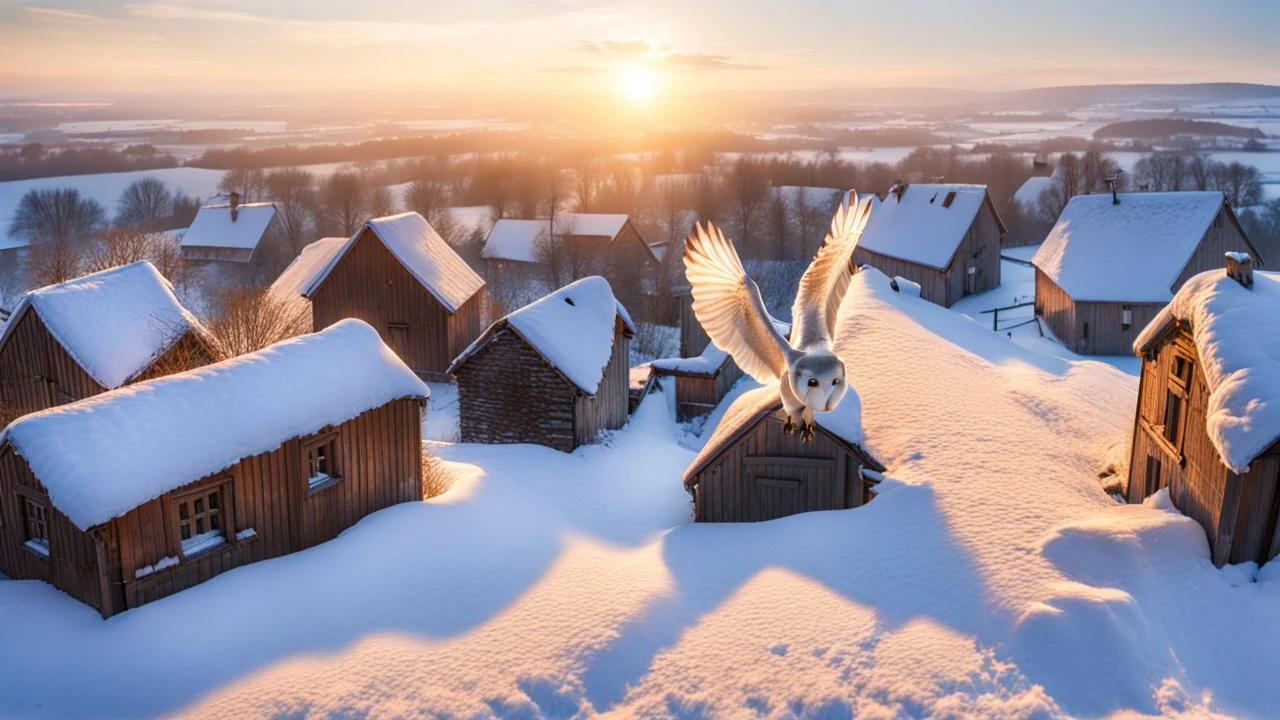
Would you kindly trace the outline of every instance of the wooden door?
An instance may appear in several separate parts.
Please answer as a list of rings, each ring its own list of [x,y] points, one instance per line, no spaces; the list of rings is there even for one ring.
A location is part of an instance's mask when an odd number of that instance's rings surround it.
[[[409,325],[406,323],[388,323],[387,330],[387,343],[392,350],[403,360],[408,364],[409,337]]]
[[[745,476],[746,490],[750,497],[750,521],[760,521],[774,519],[802,512],[844,508],[843,486],[836,483],[836,461],[814,458],[761,457],[748,457]]]

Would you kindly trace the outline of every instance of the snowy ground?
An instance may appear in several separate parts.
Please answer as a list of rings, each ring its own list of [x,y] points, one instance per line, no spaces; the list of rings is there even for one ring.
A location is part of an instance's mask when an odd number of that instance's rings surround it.
[[[1251,583],[1249,568],[1214,569],[1199,526],[1166,508],[1118,506],[1099,489],[1098,473],[1124,454],[1135,400],[1132,379],[1102,363],[1074,362],[1029,351],[952,312],[890,291],[884,277],[868,271],[854,280],[841,322],[842,350],[863,405],[868,449],[886,464],[893,479],[868,507],[744,525],[694,525],[680,475],[695,453],[671,418],[669,396],[650,395],[627,428],[570,456],[539,447],[451,445],[436,450],[459,477],[445,496],[377,512],[329,544],[229,572],[205,584],[103,622],[92,611],[40,582],[0,582],[1,716],[315,716],[568,717],[596,715],[705,718],[1095,715],[1115,712],[1268,715],[1279,705],[1280,568]]]
[[[1034,306],[1030,306],[1001,313],[999,321],[1000,333],[1011,339],[1020,346],[1042,353],[1070,360],[1093,360],[1108,364],[1134,377],[1135,383],[1141,369],[1140,359],[1135,356],[1083,356],[1070,351],[1057,340],[1047,325],[1034,322]],[[982,311],[1034,301],[1035,291],[1034,269],[1022,264],[1005,260],[1001,267],[1001,285],[989,291],[964,298],[953,305],[952,309],[971,318],[976,322],[990,329],[993,321],[992,314]],[[1040,245],[1004,248],[1001,255],[1019,260],[1030,261]]]

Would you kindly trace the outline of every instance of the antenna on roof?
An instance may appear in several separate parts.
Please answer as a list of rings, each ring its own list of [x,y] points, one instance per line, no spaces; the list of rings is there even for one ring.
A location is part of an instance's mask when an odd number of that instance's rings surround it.
[[[1117,188],[1117,185],[1119,181],[1119,173],[1108,176],[1105,180],[1109,187],[1113,196],[1113,205],[1118,205],[1119,203]]]

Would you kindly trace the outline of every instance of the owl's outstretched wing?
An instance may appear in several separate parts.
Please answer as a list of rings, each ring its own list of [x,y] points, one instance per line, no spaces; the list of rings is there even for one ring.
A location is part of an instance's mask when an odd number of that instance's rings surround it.
[[[743,371],[761,383],[773,382],[787,372],[788,359],[794,352],[768,316],[758,286],[747,276],[736,250],[715,225],[708,221],[705,228],[697,225],[687,240],[684,257],[687,277],[692,289],[694,314],[713,342],[729,354]]]
[[[842,205],[836,212],[829,232],[811,264],[802,277],[792,312],[794,325],[792,336],[795,346],[802,349],[833,340],[835,333],[836,317],[850,282],[852,272],[851,263],[854,250],[870,215],[872,205],[867,198],[860,202],[855,193],[846,206]]]

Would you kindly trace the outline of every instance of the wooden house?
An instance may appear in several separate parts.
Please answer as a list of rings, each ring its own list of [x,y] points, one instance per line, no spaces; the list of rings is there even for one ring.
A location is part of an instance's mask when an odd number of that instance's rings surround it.
[[[1190,278],[1173,299],[1144,330],[1133,347],[1143,360],[1131,451],[1128,501],[1137,503],[1166,487],[1173,505],[1204,527],[1214,564],[1250,562],[1264,563],[1280,553],[1277,519],[1280,512],[1280,332],[1280,273],[1254,273],[1248,255],[1229,253],[1226,270],[1208,271]]]
[[[190,226],[182,235],[179,246],[184,258],[195,265],[205,267],[221,277],[241,283],[256,283],[272,277],[289,261],[293,253],[286,237],[276,207],[270,202],[241,203],[239,193],[230,193],[226,202],[213,202],[200,208]]]
[[[1218,267],[1224,252],[1244,252],[1259,257],[1220,191],[1087,194],[1071,199],[1032,261],[1035,267],[1035,309],[1059,341],[1074,352],[1087,355],[1128,354],[1139,332],[1152,320],[1191,276]]]
[[[634,327],[624,307],[615,299],[606,280],[593,276],[572,283],[514,312],[491,325],[449,368],[458,385],[461,441],[483,443],[536,443],[567,452],[595,440],[600,432],[623,427],[628,419],[629,356]]]
[[[420,214],[412,212],[370,220],[348,240],[324,239],[308,247],[283,274],[272,291],[286,296],[293,294],[310,302],[313,328],[323,328],[346,317],[360,318],[377,329],[385,342],[418,374],[429,379],[443,379],[451,360],[471,344],[481,332],[485,295],[485,281],[448,245]]]
[[[554,278],[558,283],[589,275],[600,275],[607,278],[616,297],[625,305],[641,307],[646,291],[646,281],[651,271],[660,264],[654,247],[649,244],[626,214],[559,213],[554,220],[546,219],[528,220],[502,219],[495,222],[486,238],[482,251],[488,277],[502,277],[510,282],[531,281],[546,282]],[[559,268],[548,267],[548,261],[554,262]]]
[[[802,442],[799,434],[786,434],[778,387],[772,385],[749,391],[734,401],[683,477],[685,486],[692,493],[697,522],[740,522],[769,520],[807,511],[844,509],[861,506],[871,499],[871,489],[884,467],[861,448],[860,404],[855,394],[850,391],[834,412],[817,414],[818,429],[812,442]]]
[[[251,354],[136,386],[18,419],[0,437],[0,571],[12,579],[41,579],[109,616],[180,591],[236,567],[297,551],[329,540],[367,514],[393,504],[421,498],[421,418],[428,389],[363,322],[348,319],[320,333],[288,340]]]
[[[710,342],[698,356],[687,358],[672,358],[656,359],[648,363],[652,377],[673,377],[675,381],[676,409],[676,418],[681,422],[710,414],[743,375],[741,370],[729,355]]]
[[[75,401],[132,383],[210,363],[217,357],[212,340],[198,320],[181,305],[167,280],[149,263],[144,260],[31,291],[23,297],[0,332],[0,404],[7,419]]]
[[[871,265],[891,277],[899,276],[920,285],[922,298],[948,308],[965,296],[997,287],[1001,280],[1000,247],[1006,230],[984,185],[932,184],[897,183],[882,202],[874,203],[870,218],[855,250],[854,261],[857,265]]]

